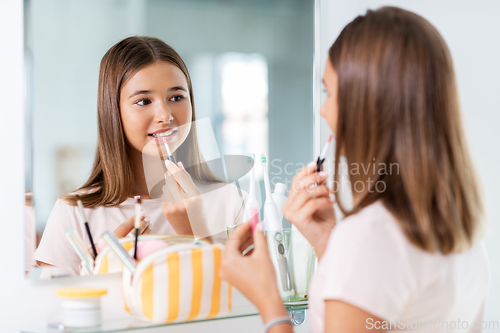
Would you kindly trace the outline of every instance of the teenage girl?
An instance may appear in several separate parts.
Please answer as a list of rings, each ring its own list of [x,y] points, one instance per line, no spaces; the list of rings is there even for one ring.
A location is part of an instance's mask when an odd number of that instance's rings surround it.
[[[96,243],[103,233],[109,230],[119,237],[123,237],[133,230],[135,211],[133,197],[138,195],[142,198],[143,211],[140,233],[192,235],[220,240],[226,233],[226,226],[241,223],[243,218],[242,200],[234,186],[226,184],[214,175],[207,166],[200,152],[195,124],[196,119],[191,80],[184,62],[176,51],[159,39],[134,36],[120,41],[107,52],[101,61],[98,90],[98,145],[90,177],[78,190],[57,200],[48,221],[35,257],[39,265],[48,265],[71,269],[71,273],[79,272],[80,260],[63,234],[68,227],[75,227],[87,248],[91,245],[76,203],[76,193],[81,198],[93,238]],[[167,139],[169,146],[178,147],[173,154],[178,163],[160,160],[159,155],[155,158],[145,154],[148,147],[156,147],[156,143]],[[161,174],[160,193],[152,193],[158,188],[147,182],[148,173],[145,169],[151,161],[160,163]],[[164,178],[163,165],[166,172]]]
[[[328,95],[320,111],[336,137],[334,191],[339,208],[346,214],[342,222],[336,221],[325,172],[316,173],[314,162],[304,168],[294,177],[288,199],[282,210],[286,218],[295,225],[314,247],[319,260],[318,268],[310,286],[309,305],[310,328],[313,333],[411,330],[417,332],[471,332],[480,331],[489,279],[486,256],[481,239],[483,227],[483,204],[462,127],[455,76],[450,53],[442,37],[430,23],[418,15],[398,8],[385,7],[356,18],[345,27],[331,48],[323,77],[324,86]],[[257,307],[269,332],[293,332],[278,291],[274,269],[269,257],[264,234],[257,227],[252,239],[250,224],[246,223],[232,234],[228,240],[220,272],[223,278],[235,286]],[[350,191],[345,191],[339,181],[339,162],[342,155],[347,161]],[[253,240],[256,246],[252,255],[242,256],[241,252]],[[346,207],[344,197],[348,192],[352,192],[352,207]]]

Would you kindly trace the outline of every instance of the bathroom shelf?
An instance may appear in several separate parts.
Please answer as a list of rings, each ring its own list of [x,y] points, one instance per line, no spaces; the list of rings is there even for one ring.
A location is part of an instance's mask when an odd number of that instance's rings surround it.
[[[140,330],[179,325],[212,321],[253,316],[258,316],[257,312],[251,313],[235,315],[231,315],[210,319],[199,320],[186,322],[181,322],[169,324],[154,324],[154,323],[137,320],[124,321],[124,319],[104,321],[102,325],[98,327],[88,328],[64,328],[63,326],[56,323],[50,324],[46,327],[42,327],[31,329],[27,329],[20,331],[23,333],[101,333],[124,332],[132,332],[136,330]]]
[[[65,328],[55,323],[51,324],[46,327],[40,327],[24,329],[20,332],[25,333],[104,333],[127,332],[132,332],[135,330],[164,327],[171,326],[220,320],[256,316],[260,315],[257,311],[247,312],[243,313],[237,310],[225,316],[209,319],[200,320],[167,324],[156,324],[149,322],[142,321],[132,318],[127,321],[122,318],[115,320],[104,320],[102,326],[90,328],[81,328],[77,329],[73,328]],[[284,302],[285,307],[291,314],[298,311],[302,311],[307,309],[307,300],[293,301]]]

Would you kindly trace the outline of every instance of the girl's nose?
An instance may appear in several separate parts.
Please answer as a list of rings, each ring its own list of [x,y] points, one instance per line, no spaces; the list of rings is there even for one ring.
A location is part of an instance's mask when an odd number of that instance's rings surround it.
[[[159,104],[157,108],[156,107],[155,118],[155,122],[163,122],[168,123],[171,121],[172,115],[171,111],[167,104],[163,102]]]

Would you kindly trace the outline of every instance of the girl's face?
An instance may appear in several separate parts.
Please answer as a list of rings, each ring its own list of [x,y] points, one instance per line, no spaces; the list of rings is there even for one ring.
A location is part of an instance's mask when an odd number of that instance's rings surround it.
[[[192,117],[192,109],[187,80],[182,71],[170,62],[158,61],[143,68],[136,73],[122,86],[120,96],[120,112],[126,139],[131,147],[141,153],[148,143],[153,144],[157,141],[161,142],[165,140],[171,145],[178,146],[186,138],[177,131],[180,125],[190,124]],[[185,128],[190,125],[180,127]]]
[[[320,110],[320,115],[326,120],[334,135],[337,127],[338,115],[338,78],[337,74],[330,61],[328,60],[326,64],[324,73],[323,78],[323,82],[325,90],[328,94]]]

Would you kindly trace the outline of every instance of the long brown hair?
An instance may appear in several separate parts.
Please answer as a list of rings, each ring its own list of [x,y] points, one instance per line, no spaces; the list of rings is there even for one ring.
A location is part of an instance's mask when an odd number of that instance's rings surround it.
[[[134,181],[132,164],[129,155],[119,109],[121,88],[130,77],[146,66],[158,61],[166,61],[178,67],[184,74],[187,81],[192,110],[192,121],[196,121],[193,91],[190,76],[186,66],[179,54],[171,47],[162,41],[156,38],[137,36],[131,36],[119,42],[109,49],[101,61],[99,77],[97,114],[98,118],[98,145],[91,174],[88,180],[77,190],[85,207],[101,206],[116,206],[126,200],[132,193]],[[190,174],[193,179],[205,182],[218,182],[222,181],[212,173],[204,161],[199,149],[196,130],[194,123],[187,137],[175,153],[177,159],[190,166]],[[73,194],[61,197],[72,205],[76,205],[76,199]]]
[[[410,241],[421,249],[432,252],[439,251],[444,254],[459,252],[468,249],[482,235],[483,208],[480,190],[469,154],[462,126],[455,75],[450,53],[441,35],[428,21],[413,13],[395,7],[384,7],[374,11],[369,10],[364,16],[359,16],[345,27],[329,51],[329,59],[338,76],[338,120],[336,132],[335,181],[339,182],[340,157],[341,151],[347,159],[354,202],[354,208],[348,211],[339,201],[339,206],[346,215],[351,215],[379,199],[396,218]],[[341,187],[336,187],[337,194]]]

